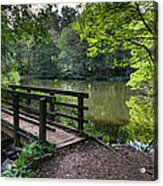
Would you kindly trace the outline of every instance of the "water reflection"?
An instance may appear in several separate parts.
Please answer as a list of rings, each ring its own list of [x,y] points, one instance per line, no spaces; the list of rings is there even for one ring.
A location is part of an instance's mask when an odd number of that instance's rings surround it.
[[[67,90],[72,90],[85,91],[89,93],[89,99],[85,102],[89,107],[89,111],[85,112],[85,117],[92,121],[95,125],[93,131],[94,129],[99,132],[97,133],[102,135],[103,141],[111,143],[128,143],[133,146],[140,149],[141,148],[148,150],[152,148],[155,143],[155,130],[153,99],[145,96],[134,95],[130,90],[126,88],[125,83],[119,82],[105,82],[93,81],[89,82],[83,81],[63,81],[41,80],[33,80],[29,82],[23,82],[23,84],[27,84],[41,86],[53,87],[62,89]],[[93,126],[91,126],[90,129],[91,131]]]
[[[144,96],[139,96],[141,95],[137,96],[132,96],[128,102],[127,103],[128,106],[130,111],[130,120],[129,125],[126,126],[126,131],[127,131],[129,135],[128,137],[128,141],[134,140],[135,144],[139,146],[139,142],[143,143],[142,147],[143,149],[148,150],[152,149],[156,144],[157,140],[157,123],[156,119],[157,117],[155,111],[156,107],[155,106],[157,105],[155,101],[154,97]]]
[[[57,81],[57,82],[50,80],[34,80],[29,82],[29,85],[30,84],[39,86],[43,86],[59,88],[65,90],[72,90],[85,91],[89,93],[89,99],[85,101],[85,104],[89,106],[89,111],[85,112],[85,117],[96,123],[98,125],[123,125],[128,124],[129,114],[128,108],[127,107],[125,103],[129,98],[131,94],[131,92],[125,87],[125,83],[119,82],[110,82],[112,83],[105,82],[93,81],[89,82],[83,81]],[[24,84],[27,84],[28,82],[24,82]]]

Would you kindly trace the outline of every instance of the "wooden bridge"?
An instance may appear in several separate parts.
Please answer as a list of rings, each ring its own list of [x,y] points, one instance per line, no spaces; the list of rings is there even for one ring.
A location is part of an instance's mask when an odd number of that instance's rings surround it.
[[[47,141],[51,143],[55,143],[58,148],[61,148],[71,144],[73,144],[86,139],[87,138],[84,134],[84,123],[87,123],[87,121],[84,117],[84,110],[88,110],[88,107],[84,106],[84,99],[88,98],[88,94],[84,92],[70,91],[61,90],[57,89],[45,88],[30,86],[26,86],[10,85],[8,89],[1,88],[1,131],[14,139],[15,146],[19,146],[22,142],[34,139],[43,142]]]

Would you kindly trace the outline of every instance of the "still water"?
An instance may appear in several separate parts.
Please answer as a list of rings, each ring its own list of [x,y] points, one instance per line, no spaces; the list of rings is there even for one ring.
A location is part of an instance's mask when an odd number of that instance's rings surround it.
[[[22,84],[27,84],[45,87],[58,88],[63,90],[67,90],[84,91],[88,93],[89,93],[89,99],[85,101],[85,105],[89,106],[89,110],[85,112],[85,117],[90,120],[94,122],[98,125],[124,125],[128,124],[129,115],[129,111],[126,105],[126,101],[130,98],[131,93],[127,87],[126,89],[125,83],[121,82],[112,82],[88,81],[64,81],[42,80],[29,80],[31,81],[26,81]]]
[[[132,91],[127,88],[124,82],[115,82],[93,81],[72,81],[38,80],[25,80],[22,84],[44,87],[58,88],[59,89],[65,90],[84,91],[89,93],[89,99],[85,100],[85,105],[89,106],[89,110],[85,112],[85,117],[90,121],[95,124],[95,128],[93,130],[94,134],[96,130],[101,135],[104,142],[115,143],[128,143],[138,149],[145,149],[151,143],[154,138],[153,115],[153,111],[152,100],[137,97],[137,95],[134,95]],[[130,107],[130,111],[126,103],[131,99]],[[92,130],[93,126],[90,126],[90,130]]]

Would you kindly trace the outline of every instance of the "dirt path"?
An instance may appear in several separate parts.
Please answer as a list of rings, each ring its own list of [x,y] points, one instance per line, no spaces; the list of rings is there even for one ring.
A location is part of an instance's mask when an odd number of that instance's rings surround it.
[[[120,179],[127,180],[154,180],[154,171],[152,159],[146,154],[141,152],[137,152],[137,151],[131,148],[123,147],[123,149],[117,148],[116,152],[109,149],[93,140],[89,140],[81,143],[70,148],[67,148],[59,152],[49,161],[44,162],[38,177],[57,178],[70,179],[95,179],[122,180]],[[141,174],[140,170],[142,168],[146,168],[146,172]],[[118,152],[123,151],[123,154]]]

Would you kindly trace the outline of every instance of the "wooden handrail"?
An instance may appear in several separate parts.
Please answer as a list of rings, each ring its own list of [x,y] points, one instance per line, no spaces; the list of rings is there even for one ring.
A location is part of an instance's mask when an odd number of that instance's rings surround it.
[[[79,91],[63,90],[51,88],[39,87],[29,86],[25,85],[21,86],[23,85],[9,85],[9,87],[16,90],[16,89],[20,89],[29,90],[38,91],[47,93],[58,94],[71,96],[80,97],[87,98],[89,97],[88,93],[87,93],[80,91]]]
[[[15,109],[15,110],[16,114],[14,122],[18,124],[17,120],[17,112],[20,113],[23,111],[33,114],[39,118],[40,125],[39,130],[39,138],[41,141],[45,141],[46,137],[46,120],[47,118],[52,121],[56,122],[56,116],[58,116],[70,119],[70,120],[74,120],[78,122],[78,130],[82,135],[84,128],[84,123],[88,122],[84,117],[84,110],[88,110],[88,107],[84,106],[84,98],[88,98],[88,94],[84,92],[72,91],[58,90],[60,89],[43,88],[27,86],[12,85],[8,86],[13,89],[12,90],[1,88],[2,94],[2,103],[5,103],[3,107],[8,107],[8,105],[14,105],[14,104],[18,105],[18,111],[14,108],[17,106],[13,106],[13,110]],[[67,96],[72,96],[77,98],[77,103],[75,104],[56,101],[56,94],[59,94]],[[56,105],[64,106],[67,107],[77,109],[77,115],[70,115],[66,113],[64,113],[58,112]],[[39,109],[35,107],[32,106],[32,104],[31,100],[38,100],[39,102]],[[7,94],[11,95],[11,99],[13,96],[13,101],[7,100],[5,96]],[[15,95],[19,96],[18,103],[19,104],[15,103]],[[46,103],[50,104],[49,105],[49,110],[47,110]],[[46,94],[39,94],[39,92],[44,93]],[[22,91],[26,89],[26,92]],[[25,99],[25,104],[24,102]]]
[[[85,119],[84,118],[75,116],[71,116],[67,114],[65,114],[58,112],[51,112],[48,111],[46,112],[48,116],[59,116],[70,119],[77,121],[82,121],[86,123],[89,121]],[[34,114],[39,115],[39,110],[31,106],[30,106],[23,104],[19,104],[19,108]],[[5,101],[3,98],[2,102],[9,103],[7,104],[12,105],[12,102],[10,101]],[[78,107],[75,108],[78,108],[82,110],[83,107],[76,106]]]
[[[8,93],[12,94],[12,95],[16,93],[18,95],[25,98],[26,97],[27,98],[39,100],[40,98],[44,98],[45,97],[47,101],[49,101],[54,98],[53,96],[43,95],[38,94],[34,93],[28,93],[14,90],[10,90],[2,88],[1,90],[2,94],[4,91],[4,93]]]

